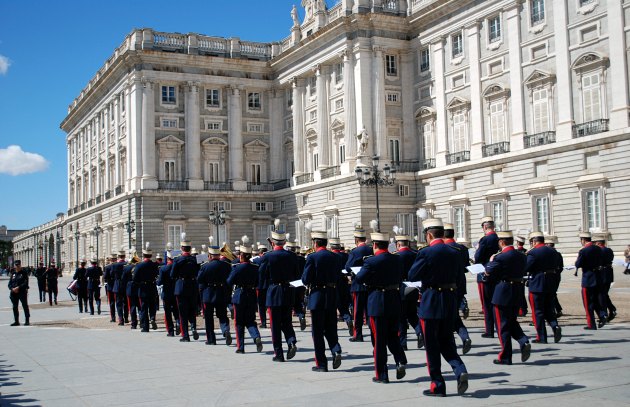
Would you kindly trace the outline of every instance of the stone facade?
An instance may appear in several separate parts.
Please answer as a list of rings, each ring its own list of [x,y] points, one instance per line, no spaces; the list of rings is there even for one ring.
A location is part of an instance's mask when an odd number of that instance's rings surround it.
[[[184,230],[198,247],[212,234],[218,242],[233,242],[246,233],[254,241],[264,241],[275,217],[303,244],[308,244],[307,225],[328,230],[349,245],[354,222],[367,226],[376,213],[374,190],[357,185],[354,168],[369,165],[373,154],[398,169],[396,185],[379,189],[382,230],[402,225],[411,236],[417,234],[417,208],[455,223],[459,240],[471,245],[479,236],[478,220],[484,214],[495,215],[501,228],[524,232],[537,228],[559,236],[561,251],[576,252],[578,230],[608,231],[613,249],[619,252],[630,239],[625,197],[630,193],[628,71],[626,20],[630,19],[630,0],[487,0],[342,1],[328,10],[320,1],[303,0],[305,20],[295,21],[288,37],[276,43],[266,44],[189,34],[160,33],[149,29],[133,30],[72,104],[61,126],[68,135],[68,213],[62,224],[67,263],[76,257],[75,233],[79,232],[79,255],[88,256],[95,246],[97,224],[100,236],[99,258],[121,247],[137,249],[148,240],[157,248],[177,242],[179,232]],[[226,210],[226,225],[216,226],[207,220],[210,211]],[[365,151],[355,136],[366,131],[370,140]],[[131,234],[126,225],[133,219],[135,227]]]

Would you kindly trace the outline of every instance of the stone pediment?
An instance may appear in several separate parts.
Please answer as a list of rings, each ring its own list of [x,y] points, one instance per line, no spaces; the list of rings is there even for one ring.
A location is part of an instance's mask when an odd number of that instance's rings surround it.
[[[446,108],[449,110],[468,109],[470,106],[470,101],[467,99],[460,97],[456,96],[447,104]]]
[[[174,146],[180,146],[185,144],[184,141],[183,141],[176,137],[172,135],[168,135],[168,136],[162,138],[157,141],[158,144],[162,145],[167,146],[171,144]]]
[[[204,146],[211,145],[223,146],[224,147],[228,145],[228,143],[224,140],[218,137],[211,137],[200,143]]]
[[[335,119],[331,125],[331,129],[334,130],[339,130],[345,127],[345,124],[341,121],[339,119]]]
[[[555,74],[536,69],[525,79],[524,84],[527,86],[532,87],[537,85],[555,81]]]
[[[484,98],[490,99],[493,98],[507,97],[509,94],[509,89],[500,84],[497,83],[489,85],[482,94]]]
[[[415,115],[416,118],[426,118],[436,116],[436,111],[433,107],[423,106],[416,110]]]
[[[602,54],[595,52],[589,52],[577,58],[572,65],[572,69],[579,71],[583,71],[599,67],[606,66],[608,61],[608,58]]]
[[[269,145],[259,139],[256,139],[246,144],[245,145],[246,148],[269,148]]]

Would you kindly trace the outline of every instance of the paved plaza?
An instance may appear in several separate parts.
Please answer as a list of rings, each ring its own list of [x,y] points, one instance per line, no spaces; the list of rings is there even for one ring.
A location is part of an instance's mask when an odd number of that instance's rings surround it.
[[[513,366],[499,366],[491,364],[499,350],[498,339],[482,339],[476,287],[469,276],[469,299],[472,311],[466,323],[470,328],[474,348],[463,359],[470,373],[470,388],[464,396],[457,396],[453,374],[444,366],[448,397],[444,399],[429,399],[420,394],[429,384],[424,351],[414,348],[415,341],[410,340],[409,363],[405,379],[385,385],[371,383],[374,374],[370,343],[350,343],[345,325],[339,324],[340,342],[343,349],[343,361],[339,370],[319,374],[311,371],[314,356],[310,328],[300,333],[297,322],[298,352],[294,360],[273,364],[269,329],[261,329],[265,350],[259,355],[249,337],[245,355],[234,354],[234,345],[205,346],[203,330],[199,342],[181,343],[175,338],[166,337],[163,325],[148,334],[110,323],[108,315],[92,316],[81,314],[66,292],[61,293],[59,307],[33,303],[37,296],[36,290],[30,289],[32,327],[10,327],[12,315],[7,291],[0,296],[0,339],[3,343],[0,359],[1,406],[112,406],[121,405],[182,406],[187,405],[230,406],[360,406],[373,405],[406,406],[421,402],[425,405],[499,405],[526,406],[537,400],[555,407],[585,405],[627,406],[630,395],[630,325],[628,309],[630,302],[630,278],[616,270],[616,282],[611,296],[620,310],[617,320],[596,332],[582,330],[583,318],[579,294],[579,279],[566,275],[561,288],[560,299],[568,316],[561,319],[564,326],[564,337],[559,344],[532,345],[532,357],[528,363],[522,365],[517,354]],[[529,317],[520,321],[529,336],[533,335]],[[390,377],[394,377],[393,362],[390,355]],[[65,287],[69,280],[65,276],[58,286]]]

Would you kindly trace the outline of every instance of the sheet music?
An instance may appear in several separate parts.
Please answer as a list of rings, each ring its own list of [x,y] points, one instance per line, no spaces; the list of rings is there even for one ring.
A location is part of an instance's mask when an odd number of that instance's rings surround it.
[[[291,281],[290,284],[293,287],[303,287],[304,285],[302,281],[303,280],[293,280],[295,281]]]
[[[421,288],[422,284],[422,282],[421,281],[413,282],[406,281],[402,283],[407,287],[420,288]]]
[[[469,272],[475,275],[480,274],[485,272],[485,267],[481,264],[473,264],[475,265],[468,266],[466,267]]]

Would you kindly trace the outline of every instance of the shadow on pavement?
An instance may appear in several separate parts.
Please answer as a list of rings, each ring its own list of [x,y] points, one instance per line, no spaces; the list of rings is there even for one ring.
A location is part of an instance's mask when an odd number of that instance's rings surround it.
[[[587,386],[577,385],[568,383],[560,386],[523,385],[516,387],[505,387],[493,389],[488,389],[478,390],[469,394],[464,394],[463,397],[472,398],[487,398],[491,396],[510,396],[528,394],[549,394],[573,391],[574,390],[585,388]]]
[[[567,343],[576,344],[604,344],[623,343],[630,342],[630,339],[612,339],[608,340],[596,339],[591,339],[587,340],[575,340],[567,341]]]
[[[575,356],[570,358],[560,359],[554,359],[536,360],[531,362],[527,362],[528,365],[547,366],[553,364],[558,364],[581,363],[591,363],[607,361],[614,360],[618,360],[622,358],[618,357],[591,357]]]
[[[7,387],[10,386],[16,386],[22,384],[16,380],[23,378],[17,374],[21,373],[26,373],[31,372],[26,370],[13,369],[15,365],[7,364],[6,360],[0,360],[0,387],[4,390],[5,394],[0,393],[0,406],[20,406],[26,403],[37,403],[38,400],[26,397],[26,395],[21,393],[6,394]],[[40,404],[31,404],[35,406]]]

